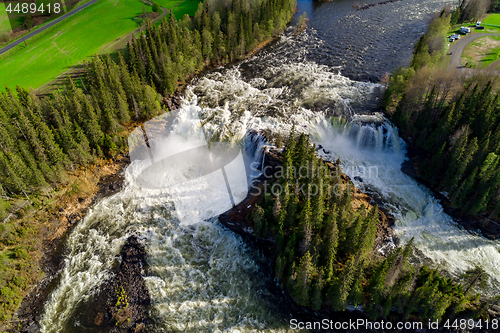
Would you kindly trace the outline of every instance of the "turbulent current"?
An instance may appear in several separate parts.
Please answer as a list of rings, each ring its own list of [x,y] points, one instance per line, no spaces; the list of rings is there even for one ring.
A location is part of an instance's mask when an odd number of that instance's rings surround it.
[[[286,135],[294,122],[298,131],[309,133],[320,149],[318,153],[326,159],[342,159],[344,170],[354,181],[357,186],[381,197],[385,205],[396,217],[396,234],[404,241],[414,237],[419,258],[456,276],[478,262],[492,277],[500,277],[500,244],[463,230],[449,217],[429,191],[401,172],[401,164],[405,159],[405,143],[399,138],[397,129],[376,112],[381,85],[353,80],[361,68],[368,76],[377,76],[393,69],[394,64],[374,62],[376,69],[370,72],[368,64],[348,66],[351,61],[369,61],[370,38],[355,59],[338,51],[332,30],[336,26],[345,34],[347,22],[364,22],[370,14],[354,12],[353,2],[338,1],[320,6],[331,14],[334,20],[330,27],[320,25],[293,37],[289,32],[271,47],[242,63],[212,71],[193,81],[186,91],[184,100],[170,129],[179,139],[194,146],[205,140],[228,142],[239,147],[251,161],[261,161],[261,151],[266,146],[262,141],[249,140],[249,129]],[[220,194],[226,189],[224,182],[214,185],[210,193],[195,183],[189,183],[189,193],[183,195],[188,218],[180,218],[179,193],[171,188],[148,189],[137,183],[137,177],[144,168],[140,161],[134,161],[125,171],[126,185],[122,191],[97,203],[74,229],[66,241],[65,264],[57,285],[46,302],[41,323],[43,332],[82,332],[87,330],[76,320],[75,310],[81,301],[93,297],[119,260],[120,249],[130,233],[138,233],[147,251],[148,270],[144,272],[152,303],[153,332],[289,332],[288,319],[266,287],[267,279],[260,269],[263,262],[259,254],[245,245],[241,238],[220,225],[214,213],[226,210],[227,198]],[[398,23],[390,22],[393,33],[381,28],[377,20],[372,24],[374,40],[389,46],[391,36],[401,36],[407,28],[414,35],[422,20],[442,4],[434,1],[406,3],[401,5],[391,4],[385,9],[395,17],[406,17]],[[336,61],[326,61],[334,48],[339,56]],[[309,17],[326,15],[310,7]],[[408,60],[408,55],[394,58],[396,62],[403,63]],[[380,7],[374,7],[374,17],[380,17]],[[496,290],[497,279],[493,279],[490,290]],[[334,12],[338,2],[343,15]],[[201,204],[204,200],[211,200],[211,206]],[[393,45],[378,53],[383,56]],[[402,50],[411,47],[409,41]],[[342,74],[345,69],[351,78]],[[299,2],[302,9],[307,2]]]

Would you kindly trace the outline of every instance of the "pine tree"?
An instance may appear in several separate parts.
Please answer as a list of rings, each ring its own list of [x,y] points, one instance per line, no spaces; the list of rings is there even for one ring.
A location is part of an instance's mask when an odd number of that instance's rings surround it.
[[[320,275],[315,280],[313,284],[313,290],[311,303],[311,307],[316,311],[320,310],[323,302],[323,290],[324,282],[322,276],[322,274],[318,274]]]
[[[326,281],[331,283],[334,273],[334,264],[336,257],[337,248],[338,242],[338,231],[336,219],[337,215],[336,207],[334,205],[330,210],[330,212],[326,219],[325,234],[325,238],[323,254],[325,258],[325,263]]]
[[[310,301],[310,284],[312,275],[314,271],[314,268],[312,264],[312,259],[310,253],[306,252],[302,258],[301,257],[297,273],[297,277],[293,286],[293,291],[294,299],[299,305],[304,306],[308,306]]]
[[[360,262],[360,258],[358,257],[351,256],[347,261],[335,286],[337,290],[334,294],[336,297],[330,301],[332,302],[332,306],[335,311],[341,311],[345,309],[347,305],[346,303],[354,281],[355,276],[354,275],[358,268]]]
[[[299,225],[302,230],[302,241],[300,247],[301,254],[302,253],[310,252],[309,251],[311,244],[312,236],[311,215],[312,217],[311,206],[311,202],[308,197],[305,202],[304,206],[301,212]]]

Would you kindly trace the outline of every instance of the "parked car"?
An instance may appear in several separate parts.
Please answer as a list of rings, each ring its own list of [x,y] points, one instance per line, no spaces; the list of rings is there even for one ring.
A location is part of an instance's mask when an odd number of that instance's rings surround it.
[[[456,39],[454,37],[450,36],[449,38],[449,42],[452,42]]]
[[[476,26],[477,28],[480,27],[481,23],[480,21],[477,21]]]
[[[453,36],[455,40],[456,40],[460,39],[460,35],[458,34],[453,34],[450,36]]]
[[[462,27],[464,26],[460,27],[459,32],[460,34],[467,35],[465,34],[470,33],[470,28],[466,27]]]

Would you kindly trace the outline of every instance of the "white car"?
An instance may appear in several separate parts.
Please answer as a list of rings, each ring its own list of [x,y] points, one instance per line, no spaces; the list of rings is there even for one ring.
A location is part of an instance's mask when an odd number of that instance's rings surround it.
[[[470,28],[466,27],[462,27],[464,26],[460,27],[459,32],[460,34],[467,35],[465,34],[470,33]]]
[[[476,27],[478,27],[482,24],[481,23],[479,20],[476,24]]]

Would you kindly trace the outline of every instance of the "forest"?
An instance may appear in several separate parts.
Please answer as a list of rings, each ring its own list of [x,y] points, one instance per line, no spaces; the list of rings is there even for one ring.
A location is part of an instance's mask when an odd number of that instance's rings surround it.
[[[422,161],[418,166],[419,174],[429,183],[435,185],[436,189],[448,197],[453,208],[461,210],[464,214],[474,215],[481,214],[489,218],[498,218],[500,211],[500,108],[498,92],[498,79],[494,76],[480,73],[470,78],[457,77],[435,64],[444,51],[444,34],[439,34],[448,27],[450,19],[456,12],[447,14],[443,11],[440,16],[431,25],[427,34],[422,36],[417,45],[409,68],[400,68],[391,75],[385,97],[384,107],[392,122],[399,127],[404,137],[421,152]],[[433,48],[437,43],[436,38],[441,38],[441,47]]]
[[[350,305],[363,305],[365,313],[372,319],[411,320],[471,318],[481,318],[489,304],[479,301],[479,294],[473,293],[474,287],[486,277],[478,269],[469,271],[463,285],[426,266],[410,264],[409,260],[412,256],[413,240],[383,256],[373,250],[379,216],[378,206],[367,207],[362,205],[354,210],[352,203],[353,197],[352,183],[341,180],[342,169],[339,162],[329,166],[316,155],[315,147],[303,133],[297,138],[293,129],[282,155],[284,170],[299,170],[306,167],[310,172],[288,172],[276,173],[268,188],[279,184],[282,191],[278,194],[266,193],[254,210],[250,218],[257,235],[264,238],[273,237],[276,241],[277,254],[275,274],[297,304],[317,310],[343,311]],[[306,184],[307,191],[298,190]]]
[[[202,69],[212,64],[222,64],[242,57],[260,43],[282,32],[295,10],[295,2],[288,0],[271,0],[259,2],[249,2],[234,0],[226,8],[223,1],[207,1],[200,5],[193,19],[186,15],[179,22],[172,16],[157,26],[149,25],[140,38],[127,45],[127,52],[118,54],[115,62],[109,55],[85,63],[82,77],[68,83],[47,97],[40,98],[21,87],[0,94],[0,170],[1,191],[3,195],[29,194],[56,186],[65,180],[65,171],[91,162],[94,158],[111,156],[116,152],[125,150],[127,130],[125,126],[132,121],[144,121],[166,111],[165,98],[174,92],[179,85]]]
[[[127,45],[127,49],[113,56],[98,56],[84,64],[81,76],[71,79],[47,96],[41,97],[21,87],[0,93],[0,218],[5,219],[12,198],[24,197],[29,199],[41,194],[47,194],[68,180],[68,171],[75,170],[127,150],[127,134],[137,124],[168,111],[166,101],[177,88],[202,69],[240,59],[256,47],[283,32],[296,10],[295,0],[231,1],[208,0],[200,4],[194,17],[184,16],[183,20],[176,20],[173,15],[156,25],[148,25],[140,37]],[[11,313],[19,307],[23,292],[30,285],[35,267],[30,260],[31,245],[20,245],[4,253],[1,259],[0,272],[0,321],[10,320]],[[0,226],[0,241],[6,249],[20,243],[22,238],[33,237],[34,225],[16,225],[10,223]]]

